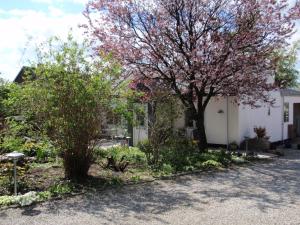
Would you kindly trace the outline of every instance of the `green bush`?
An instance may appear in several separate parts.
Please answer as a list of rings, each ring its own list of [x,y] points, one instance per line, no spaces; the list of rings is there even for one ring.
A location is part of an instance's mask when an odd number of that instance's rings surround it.
[[[174,173],[174,168],[171,166],[173,165],[167,164],[164,163],[161,167],[161,172],[162,170],[163,174],[168,175]]]
[[[201,167],[207,169],[215,168],[219,168],[223,166],[222,165],[220,162],[213,160],[208,160],[206,161],[202,163],[201,162]]]
[[[151,165],[153,161],[153,152],[152,147],[149,141],[150,140],[144,140],[146,141],[139,142],[137,147],[145,154],[147,161],[148,164]]]
[[[6,196],[0,196],[0,207],[7,206],[14,204],[16,201],[15,197],[13,196],[8,196],[4,195]]]
[[[95,151],[95,154],[97,158],[103,159],[103,158],[107,160],[107,164],[106,166],[113,169],[117,171],[122,171],[122,172],[130,165],[141,166],[145,166],[147,161],[146,158],[145,153],[142,152],[139,148],[123,146],[117,146],[119,147],[114,147],[107,149],[99,149]]]
[[[2,154],[11,152],[16,151],[20,152],[23,151],[23,145],[24,141],[23,139],[19,137],[9,136],[4,136],[0,145],[1,151]]]

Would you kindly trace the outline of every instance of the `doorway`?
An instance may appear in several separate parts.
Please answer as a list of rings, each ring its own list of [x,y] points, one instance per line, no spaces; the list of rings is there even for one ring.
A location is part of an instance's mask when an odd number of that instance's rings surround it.
[[[293,120],[294,134],[296,137],[300,137],[300,103],[294,103],[293,106]]]

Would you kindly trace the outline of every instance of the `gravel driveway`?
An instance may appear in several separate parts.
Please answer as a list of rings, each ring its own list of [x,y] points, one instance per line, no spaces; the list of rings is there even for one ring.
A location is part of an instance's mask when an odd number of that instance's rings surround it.
[[[42,204],[37,206],[20,209],[11,209],[0,211],[0,225],[13,225],[22,224],[26,225],[43,224],[63,225],[114,224],[195,224],[199,225],[206,224],[232,224],[242,225],[247,224],[251,225],[274,224],[282,225],[287,224],[300,224],[300,151],[289,151],[286,157],[267,163],[232,169],[225,172],[205,173],[184,176],[171,180],[164,180],[142,185],[129,186],[117,189],[88,194],[67,199]]]

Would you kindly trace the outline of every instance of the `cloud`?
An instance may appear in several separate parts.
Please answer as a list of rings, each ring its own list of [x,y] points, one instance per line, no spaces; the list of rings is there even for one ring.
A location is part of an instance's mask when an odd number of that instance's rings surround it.
[[[64,3],[68,3],[79,4],[83,5],[89,2],[87,1],[89,0],[31,0],[32,3],[36,3],[49,4]]]
[[[1,74],[0,76],[6,79],[13,80],[23,65],[33,58],[36,45],[44,41],[51,36],[67,37],[68,32],[72,28],[75,38],[79,40],[83,39],[82,31],[77,25],[86,22],[85,19],[81,13],[66,13],[61,9],[49,6],[47,12],[42,11],[14,9],[4,12],[0,9],[0,23],[1,31],[0,54],[1,61],[0,62],[0,70]],[[41,1],[48,1],[46,0],[38,0]]]

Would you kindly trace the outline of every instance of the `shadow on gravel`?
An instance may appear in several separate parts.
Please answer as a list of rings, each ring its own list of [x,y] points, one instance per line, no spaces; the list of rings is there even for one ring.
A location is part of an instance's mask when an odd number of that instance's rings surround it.
[[[86,213],[109,223],[116,223],[120,222],[120,218],[125,219],[131,217],[136,219],[145,221],[150,220],[155,220],[161,223],[168,223],[159,219],[160,215],[182,207],[190,207],[195,210],[203,212],[209,204],[221,204],[226,201],[233,200],[233,204],[243,204],[244,201],[249,201],[253,207],[265,212],[269,209],[279,208],[299,204],[300,200],[300,152],[294,152],[290,151],[287,156],[269,163],[257,163],[245,167],[234,169],[230,169],[226,172],[213,172],[182,176],[172,180],[166,180],[140,185],[127,186],[122,188],[113,188],[108,190],[96,192],[89,192],[84,195],[66,199],[66,200],[50,202],[37,207],[45,214],[55,215],[63,213],[68,215],[71,219],[73,214]],[[28,207],[23,213],[26,215],[35,216],[38,212],[32,207]]]
[[[98,192],[90,192],[78,198],[70,199],[58,207],[56,206],[55,202],[47,205],[47,213],[54,214],[60,213],[60,211],[67,210],[69,214],[80,212],[86,213],[104,219],[113,223],[114,221],[114,212],[116,212],[124,218],[129,217],[133,217],[140,220],[146,221],[150,219],[165,223],[165,221],[161,221],[158,216],[179,207],[188,206],[192,206],[197,200],[191,198],[188,193],[175,191],[173,192],[171,186],[167,191],[163,184],[149,183],[150,184],[137,185],[121,188],[121,187]]]
[[[206,189],[197,191],[195,193],[200,194],[204,199],[207,198],[213,199],[216,201],[223,202],[234,198],[239,201],[248,200],[252,201],[253,207],[256,207],[263,212],[270,208],[277,209],[286,206],[298,205],[300,201],[300,151],[295,151],[291,150],[287,152],[287,156],[268,163],[256,163],[248,167],[243,168],[239,168],[233,171],[231,170],[225,173],[219,173],[215,178],[216,185],[212,185]]]

